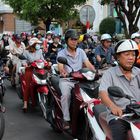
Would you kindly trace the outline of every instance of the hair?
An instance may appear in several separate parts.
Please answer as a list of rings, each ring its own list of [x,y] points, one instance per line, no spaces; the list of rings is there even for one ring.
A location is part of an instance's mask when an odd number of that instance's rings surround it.
[[[36,43],[32,44],[34,45],[28,47],[29,52],[33,53],[33,51],[34,53],[36,49],[35,48]]]

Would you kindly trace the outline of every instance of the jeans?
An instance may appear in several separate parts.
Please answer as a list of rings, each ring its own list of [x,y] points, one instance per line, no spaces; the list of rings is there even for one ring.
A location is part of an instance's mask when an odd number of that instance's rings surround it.
[[[117,119],[119,120],[117,120],[114,119],[110,121],[109,124],[110,130],[111,128],[112,136],[113,140],[127,140],[127,133],[129,129],[130,131],[130,127],[129,123],[126,122],[122,120]]]

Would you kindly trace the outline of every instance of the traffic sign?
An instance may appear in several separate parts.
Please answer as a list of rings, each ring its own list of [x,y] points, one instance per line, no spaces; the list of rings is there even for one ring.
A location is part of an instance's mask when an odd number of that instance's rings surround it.
[[[94,8],[90,5],[84,5],[80,10],[80,19],[81,23],[87,26],[87,23],[91,25],[92,25],[95,18],[95,12]]]

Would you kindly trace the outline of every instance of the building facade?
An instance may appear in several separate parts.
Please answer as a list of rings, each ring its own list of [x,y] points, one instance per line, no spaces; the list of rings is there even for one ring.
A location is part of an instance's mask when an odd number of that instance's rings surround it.
[[[18,33],[25,32],[31,32],[32,28],[31,24],[30,23],[23,20],[18,19],[15,15],[14,16],[13,10],[9,5],[5,4],[0,0],[0,33],[7,32],[16,33],[20,34]]]

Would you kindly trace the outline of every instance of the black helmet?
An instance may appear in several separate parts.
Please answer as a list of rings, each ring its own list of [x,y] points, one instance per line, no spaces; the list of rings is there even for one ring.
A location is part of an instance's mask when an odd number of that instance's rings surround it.
[[[84,33],[83,41],[86,40],[87,40],[91,37],[90,36],[87,32],[85,35]]]
[[[69,38],[78,39],[78,37],[77,33],[74,29],[70,29],[66,31],[65,36],[65,41],[67,42]]]

